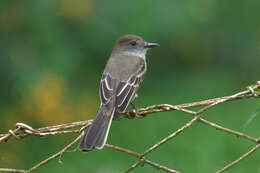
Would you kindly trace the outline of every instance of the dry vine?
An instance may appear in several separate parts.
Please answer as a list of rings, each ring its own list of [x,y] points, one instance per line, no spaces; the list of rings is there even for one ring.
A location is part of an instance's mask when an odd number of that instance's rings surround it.
[[[121,147],[108,144],[106,144],[106,147],[116,151],[122,152],[129,155],[133,156],[139,159],[137,162],[124,171],[126,173],[130,172],[140,166],[146,164],[163,171],[171,173],[178,173],[178,171],[172,169],[149,160],[145,158],[149,153],[153,152],[158,149],[161,145],[172,139],[190,127],[195,123],[198,122],[203,124],[233,135],[243,138],[256,144],[255,146],[249,149],[250,150],[238,158],[217,171],[217,173],[221,173],[225,171],[234,166],[260,148],[260,138],[255,138],[237,131],[226,128],[202,118],[201,117],[202,113],[215,106],[222,103],[239,99],[252,98],[252,97],[259,98],[260,96],[260,92],[258,91],[260,88],[260,81],[258,81],[256,85],[250,87],[246,90],[233,95],[196,102],[178,105],[175,106],[167,104],[163,104],[155,105],[140,109],[135,112],[126,112],[124,117],[133,118],[142,118],[149,114],[160,112],[177,110],[188,114],[194,116],[191,120],[180,128],[168,136],[164,138],[152,146],[142,153],[138,153]],[[59,125],[46,127],[35,129],[25,124],[21,123],[17,123],[15,130],[10,130],[5,134],[0,134],[0,143],[11,139],[15,139],[19,140],[24,138],[28,136],[43,136],[65,134],[76,134],[81,133],[76,138],[61,150],[55,154],[46,159],[27,170],[22,170],[6,168],[0,168],[0,172],[23,173],[30,173],[51,161],[59,157],[69,150],[73,145],[79,141],[83,134],[82,130],[88,127],[92,123],[92,119],[87,121],[82,121]],[[205,106],[197,111],[191,111],[186,108],[198,107],[200,106]]]

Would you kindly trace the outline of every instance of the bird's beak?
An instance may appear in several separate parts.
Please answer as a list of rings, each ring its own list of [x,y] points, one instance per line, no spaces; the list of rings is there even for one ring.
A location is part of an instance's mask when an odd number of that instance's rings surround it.
[[[146,48],[150,48],[157,47],[161,46],[157,43],[148,43],[146,42],[144,46]]]

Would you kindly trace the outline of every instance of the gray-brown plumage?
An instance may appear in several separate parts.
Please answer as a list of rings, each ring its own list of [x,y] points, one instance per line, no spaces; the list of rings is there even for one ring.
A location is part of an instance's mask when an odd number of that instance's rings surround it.
[[[133,98],[141,82],[143,81],[146,70],[146,66],[145,55],[148,48],[160,46],[156,43],[148,43],[144,41],[144,39],[139,36],[135,35],[127,35],[120,38],[116,43],[114,47],[111,55],[106,65],[106,67],[102,75],[100,85],[100,93],[101,105],[98,113],[96,117],[91,126],[81,141],[80,146],[81,151],[90,151],[96,148],[100,149],[103,148],[106,142],[109,130],[112,120],[120,117],[127,107]]]

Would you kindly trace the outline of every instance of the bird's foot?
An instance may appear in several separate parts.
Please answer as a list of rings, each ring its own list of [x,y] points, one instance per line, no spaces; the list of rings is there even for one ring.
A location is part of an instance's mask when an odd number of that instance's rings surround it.
[[[132,107],[132,109],[133,110],[129,111],[135,114],[137,111],[138,109],[131,101],[130,103]]]

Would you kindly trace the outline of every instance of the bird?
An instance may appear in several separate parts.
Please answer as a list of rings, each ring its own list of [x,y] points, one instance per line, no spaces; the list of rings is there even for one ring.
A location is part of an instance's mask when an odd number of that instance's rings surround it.
[[[161,46],[157,43],[151,43],[147,42],[141,37],[137,35],[124,35],[117,40],[114,46],[111,54],[108,60],[101,78],[99,92],[101,102],[99,110],[97,114],[90,127],[86,131],[80,143],[79,149],[84,152],[88,152],[94,149],[102,149],[106,143],[110,127],[113,119],[117,119],[124,115],[123,113],[134,98],[140,85],[144,79],[145,74],[147,69],[146,57],[146,53],[149,48]]]

